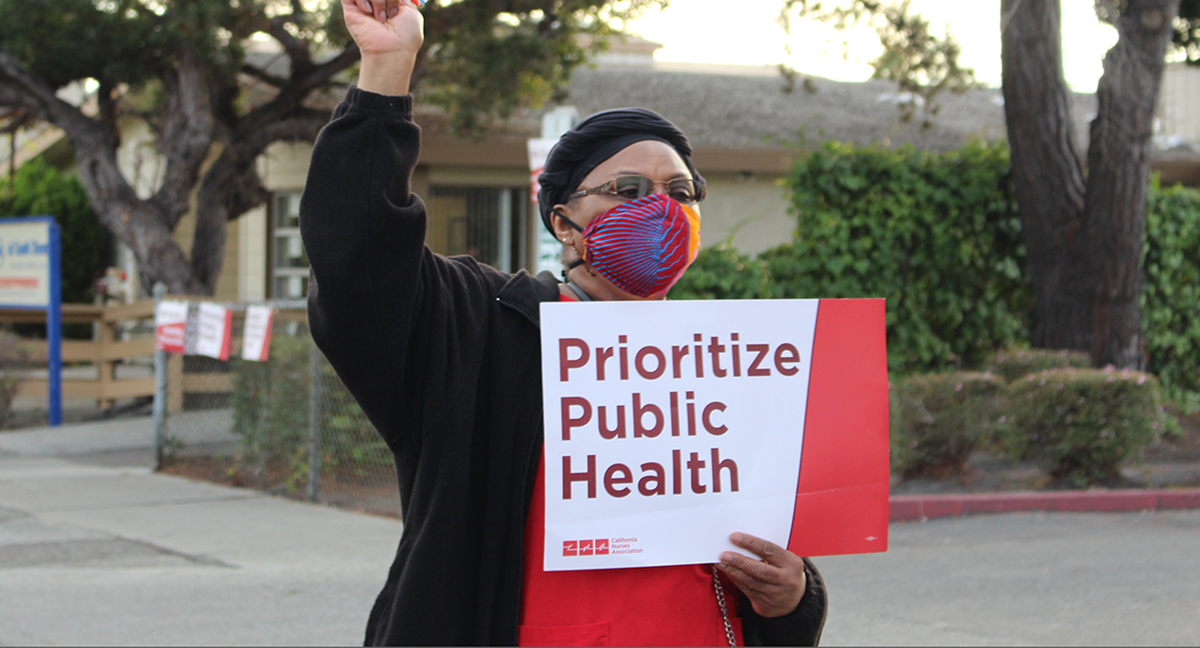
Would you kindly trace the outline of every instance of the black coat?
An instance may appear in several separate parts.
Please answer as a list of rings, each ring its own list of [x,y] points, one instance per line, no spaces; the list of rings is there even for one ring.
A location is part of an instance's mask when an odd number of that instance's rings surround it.
[[[412,97],[386,97],[352,88],[315,143],[300,212],[301,231],[311,266],[309,317],[313,337],[395,455],[404,528],[394,562],[368,621],[366,644],[511,645],[516,643],[522,576],[523,529],[542,442],[542,403],[538,304],[560,296],[553,275],[504,274],[469,257],[442,258],[424,247],[426,220],[424,202],[410,192],[410,177],[419,155],[420,129],[412,120]],[[816,643],[825,617],[824,585],[810,563],[809,590],[796,613],[777,619],[756,619],[745,601],[742,607],[747,643]]]

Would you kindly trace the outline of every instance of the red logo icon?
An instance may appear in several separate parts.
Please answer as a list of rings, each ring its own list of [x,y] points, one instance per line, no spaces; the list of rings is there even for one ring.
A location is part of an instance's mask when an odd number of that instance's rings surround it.
[[[589,539],[585,540],[572,540],[563,542],[563,557],[569,557],[599,555],[609,555],[609,539]]]

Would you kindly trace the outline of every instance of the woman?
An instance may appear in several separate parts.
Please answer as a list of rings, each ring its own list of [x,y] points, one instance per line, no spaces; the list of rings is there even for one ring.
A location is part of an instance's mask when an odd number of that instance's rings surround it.
[[[407,85],[422,37],[422,17],[409,0],[342,0],[346,23],[363,54],[359,78],[316,142],[301,208],[301,228],[311,265],[309,316],[314,338],[396,456],[404,526],[395,560],[368,620],[367,644],[617,644],[816,643],[826,614],[823,584],[811,563],[756,537],[734,533],[731,539],[757,559],[733,551],[718,555],[720,579],[711,566],[545,573],[541,571],[541,406],[538,306],[543,301],[660,298],[694,256],[703,181],[691,165],[687,141],[673,125],[650,111],[619,109],[585,119],[551,153],[543,179],[543,218],[564,244],[567,284],[547,273],[506,275],[466,257],[443,258],[424,247],[425,206],[409,189],[420,146]],[[630,220],[629,206],[649,206],[657,222],[672,224],[653,233],[601,242],[600,221]],[[622,250],[648,240],[674,246],[671,262],[648,271],[623,263]]]

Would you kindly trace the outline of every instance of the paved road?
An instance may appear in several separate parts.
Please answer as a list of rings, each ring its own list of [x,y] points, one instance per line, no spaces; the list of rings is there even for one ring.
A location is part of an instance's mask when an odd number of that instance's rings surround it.
[[[358,645],[366,615],[382,579],[401,526],[397,521],[277,498],[250,491],[155,474],[149,470],[151,429],[146,418],[0,434],[0,645]],[[824,645],[1198,645],[1200,636],[1200,510],[1141,514],[1011,514],[955,518],[892,525],[889,553],[817,560],[830,585],[831,606]]]

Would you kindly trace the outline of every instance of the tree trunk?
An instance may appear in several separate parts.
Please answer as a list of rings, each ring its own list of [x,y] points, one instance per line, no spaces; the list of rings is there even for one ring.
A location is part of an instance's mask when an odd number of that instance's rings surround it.
[[[1178,12],[1179,0],[1129,0],[1118,22],[1119,42],[1105,58],[1105,73],[1097,89],[1098,113],[1092,124],[1086,185],[1071,135],[1068,91],[1062,74],[1059,0],[1002,0],[1003,91],[1016,194],[1035,299],[1033,342],[1039,348],[1087,350],[1096,366],[1143,367],[1138,299],[1141,287],[1140,257],[1145,217],[1149,143],[1171,24]]]
[[[1172,34],[1171,25],[1179,10],[1179,0],[1131,0],[1118,19],[1119,40],[1104,59],[1104,73],[1097,88],[1098,112],[1091,125],[1086,208],[1079,244],[1070,249],[1072,264],[1079,268],[1068,288],[1069,297],[1085,306],[1080,312],[1089,316],[1077,323],[1091,334],[1089,351],[1096,364],[1139,369],[1146,367],[1138,300],[1142,284],[1141,256],[1145,221],[1152,126],[1161,86],[1166,50]]]
[[[79,128],[68,132],[78,163],[78,175],[102,224],[132,251],[137,260],[141,285],[149,291],[156,281],[162,281],[171,293],[184,294],[205,294],[203,285],[196,281],[184,252],[173,240],[171,217],[153,200],[141,200],[116,167],[115,141],[97,141],[100,137],[95,129]]]
[[[1066,338],[1059,319],[1062,280],[1067,270],[1062,252],[1071,243],[1083,217],[1085,186],[1081,160],[1076,152],[1070,108],[1070,95],[1062,71],[1061,14],[1058,0],[1002,0],[1002,86],[1015,192],[1027,254],[1027,266],[1035,297],[1033,346],[1044,348],[1078,348],[1087,341]]]

